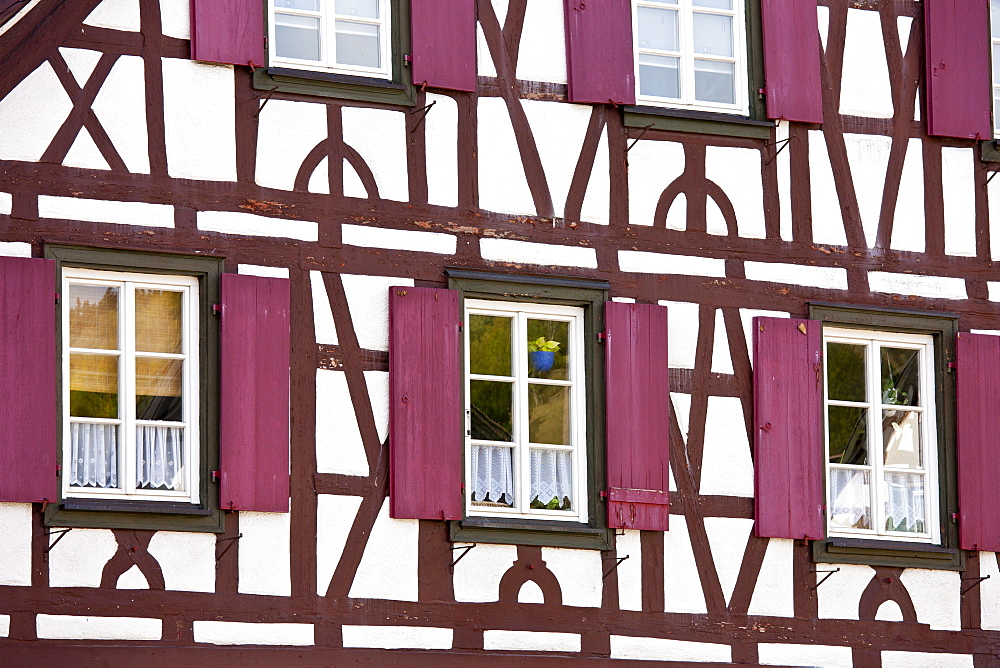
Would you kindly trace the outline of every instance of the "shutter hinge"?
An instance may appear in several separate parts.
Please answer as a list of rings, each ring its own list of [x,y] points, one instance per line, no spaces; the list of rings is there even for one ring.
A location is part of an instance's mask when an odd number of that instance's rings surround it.
[[[959,519],[959,513],[955,512],[951,513],[951,515],[953,522],[954,523],[958,523]]]
[[[60,464],[56,464],[56,477],[59,477],[61,474],[61,466]]]
[[[954,361],[949,361],[947,364],[947,368],[952,371],[958,370],[957,369],[957,363]]]
[[[606,343],[606,338],[607,340],[606,334],[603,332],[598,332],[597,335],[597,340],[599,344],[603,344]]]
[[[218,481],[221,476],[221,472],[217,470],[215,470],[211,472],[211,477],[213,481]]]
[[[59,292],[55,292],[54,295],[54,301],[57,305],[60,303],[61,295]]]
[[[464,323],[461,321],[457,323],[458,330],[460,333],[464,331]]]
[[[413,62],[413,59],[412,54],[404,54],[403,59],[406,64],[409,64]]]
[[[762,97],[766,97],[766,88],[761,86],[758,90],[758,94]]]
[[[220,304],[213,304],[212,306],[212,310],[213,314],[221,316],[222,312],[222,305]]]
[[[463,481],[460,485],[461,492],[464,494],[466,486],[464,482]]]

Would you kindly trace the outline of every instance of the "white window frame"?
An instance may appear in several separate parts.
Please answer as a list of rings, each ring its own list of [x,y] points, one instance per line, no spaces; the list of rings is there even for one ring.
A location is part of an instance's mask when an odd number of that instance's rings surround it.
[[[269,62],[271,66],[287,67],[292,69],[389,79],[393,77],[392,66],[392,22],[390,0],[378,0],[380,19],[373,19],[337,14],[335,10],[336,0],[320,0],[320,12],[275,7],[275,0],[268,0],[269,19],[268,26]],[[276,14],[285,14],[320,19],[320,61],[315,61],[290,58],[277,56],[276,25]],[[337,20],[379,27],[380,67],[376,68],[337,63],[336,58],[336,24]]]
[[[198,504],[199,499],[201,460],[200,449],[199,380],[199,283],[196,277],[109,271],[64,267],[62,281],[62,383],[63,459],[62,488],[63,498],[165,501]],[[70,352],[92,352],[86,349],[70,348],[69,317],[71,283],[119,287],[118,329],[119,349],[119,419],[70,417]],[[119,427],[118,451],[119,455],[118,489],[71,487],[71,422],[117,423]],[[182,353],[174,355],[165,353],[135,353],[135,314],[134,291],[136,287],[175,290],[183,294]],[[136,487],[137,460],[135,426],[146,424],[184,427],[184,460],[182,490],[143,490]],[[182,384],[182,422],[138,421],[135,416],[135,361],[137,356],[183,359]],[[104,350],[94,350],[98,354],[109,354]]]
[[[513,429],[515,436],[514,443],[495,443],[513,447],[514,508],[508,509],[472,505],[471,464],[471,380],[506,380],[510,378],[470,374],[470,326],[464,326],[465,456],[465,491],[467,516],[567,521],[587,523],[589,506],[586,438],[587,434],[584,322],[585,311],[583,307],[473,299],[465,299],[465,322],[469,323],[470,314],[513,318],[511,360],[515,375]],[[530,449],[535,445],[528,442],[528,384],[527,321],[530,317],[569,322],[570,361],[568,382],[531,378],[531,383],[571,386],[570,408],[571,412],[571,446],[537,444],[538,449],[573,451],[573,508],[569,511],[530,508]],[[490,441],[476,441],[486,444]]]
[[[669,5],[651,0],[632,0],[633,52],[635,87],[637,104],[713,112],[749,114],[748,83],[748,69],[745,0],[733,0],[733,10],[694,7],[692,0],[676,0],[676,4]],[[701,54],[696,55],[700,59],[734,64],[734,103],[728,104],[699,101],[694,98],[695,85],[693,13],[713,14],[733,17],[733,58]],[[664,51],[640,47],[638,12],[639,6],[657,9],[675,9],[678,13],[679,51]],[[673,98],[642,95],[640,77],[640,54],[675,57],[680,60],[679,73],[681,97]]]
[[[937,544],[941,541],[939,516],[940,490],[936,425],[937,408],[934,379],[935,375],[933,337],[929,335],[832,327],[824,327],[823,336],[824,447],[827,533],[828,537],[873,538],[880,540]],[[922,469],[886,466],[883,461],[882,409],[898,410],[900,406],[881,403],[879,350],[883,347],[918,349],[920,406],[911,409],[922,414],[920,436]],[[884,505],[886,497],[884,475],[888,471],[925,475],[925,528],[929,530],[923,533],[886,531]],[[830,469],[853,470],[866,470],[870,472],[871,529],[834,527],[831,522],[831,496]],[[830,405],[865,407],[869,411],[867,424],[869,465],[830,464],[829,452],[828,409]],[[827,344],[832,342],[866,346],[866,402],[834,401],[828,395]],[[876,404],[871,397],[880,397]]]

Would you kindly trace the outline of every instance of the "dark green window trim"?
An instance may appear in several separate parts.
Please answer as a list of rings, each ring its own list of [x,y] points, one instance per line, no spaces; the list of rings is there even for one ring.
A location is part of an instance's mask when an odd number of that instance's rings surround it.
[[[335,98],[381,104],[415,106],[416,93],[412,83],[411,69],[405,58],[411,51],[410,28],[410,0],[390,0],[391,13],[392,79],[384,79],[290,69],[286,67],[256,68],[253,73],[253,87],[260,90]],[[265,0],[265,21],[270,20]]]
[[[998,141],[993,139],[979,141],[980,149],[980,156],[982,161],[989,163],[1000,163],[1000,146],[998,146]]]
[[[887,311],[875,308],[846,305],[811,303],[809,307],[809,318],[827,325],[860,329],[926,334],[933,337],[936,405],[936,425],[938,437],[938,481],[940,493],[940,545],[867,539],[829,538],[813,542],[813,561],[880,566],[926,568],[945,570],[964,570],[965,554],[959,549],[957,523],[951,518],[958,512],[955,448],[955,378],[949,363],[955,361],[955,343],[958,330],[958,318],[955,314],[905,310]]]
[[[472,517],[449,522],[451,541],[456,542],[491,543],[608,550],[613,547],[613,530],[607,529],[606,506],[599,492],[605,488],[606,470],[604,427],[604,350],[596,343],[604,325],[603,308],[610,288],[606,282],[568,277],[509,275],[465,270],[448,270],[449,287],[459,291],[460,311],[464,315],[466,298],[503,300],[517,302],[557,304],[584,307],[585,366],[588,383],[586,393],[587,417],[588,523]]]
[[[223,268],[223,259],[213,258],[51,245],[45,248],[45,257],[57,261],[55,292],[60,292],[63,266],[106,270],[194,276],[199,282],[200,416],[200,504],[166,502],[71,499],[64,500],[60,493],[59,502],[47,505],[44,521],[46,526],[217,532],[224,531],[224,513],[219,507],[217,486],[210,473],[218,469],[219,455],[218,425],[219,419],[219,329],[211,307],[220,302],[219,284]],[[57,384],[58,408],[58,433],[62,434],[61,376]],[[62,337],[57,335],[57,359],[62,359]],[[57,329],[62,331],[61,309],[57,309]],[[56,460],[62,465],[61,436]]]

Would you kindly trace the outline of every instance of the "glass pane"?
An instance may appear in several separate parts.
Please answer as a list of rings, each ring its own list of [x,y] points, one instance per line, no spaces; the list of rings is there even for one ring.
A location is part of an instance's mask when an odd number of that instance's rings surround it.
[[[695,96],[698,101],[725,104],[735,104],[735,69],[733,63],[722,63],[710,61],[695,60]]]
[[[117,287],[70,284],[69,291],[70,347],[113,350],[118,349],[118,299],[119,291]]]
[[[732,0],[693,0],[693,7],[699,7],[728,10],[732,10]]]
[[[471,499],[473,505],[491,507],[513,507],[514,499],[513,466],[513,448],[479,445],[471,445]]]
[[[694,37],[694,51],[699,54],[709,54],[718,56],[733,57],[733,44],[732,17],[712,14],[694,13],[693,17]]]
[[[866,364],[864,346],[829,342],[826,349],[827,357],[827,368],[828,398],[834,400],[866,402],[865,383]]]
[[[143,352],[173,353],[178,354],[183,352],[182,338],[183,318],[182,306],[183,292],[152,289],[135,289],[136,324],[136,350]]]
[[[504,382],[472,380],[470,384],[471,426],[471,437],[476,440],[503,441],[509,442],[513,441],[512,429],[513,421],[513,384]]]
[[[994,90],[994,103],[993,107],[994,117],[994,121],[995,129],[1000,129],[1000,91]]]
[[[376,68],[380,67],[379,37],[380,27],[343,21],[336,21],[336,60],[338,64],[362,66]]]
[[[184,427],[152,426],[138,425],[136,429],[136,451],[138,466],[136,482],[138,488],[183,491],[184,443]]]
[[[641,7],[637,9],[638,25],[638,45],[640,49],[652,49],[670,51],[679,51],[677,11],[652,8]]]
[[[320,20],[316,18],[275,14],[275,31],[276,51],[277,57],[313,61],[321,60]]]
[[[511,356],[512,318],[480,315],[469,316],[470,370],[472,374],[511,376]]]
[[[529,440],[533,443],[563,445],[571,445],[570,414],[570,388],[566,386],[559,386],[528,384]]]
[[[639,63],[640,94],[644,96],[671,98],[680,98],[679,58],[671,57],[646,55],[640,54]]]
[[[864,465],[868,464],[868,444],[866,431],[867,425],[867,409],[854,407],[828,406],[829,459],[830,463],[841,464]]]
[[[885,465],[915,469],[922,469],[920,439],[920,414],[914,411],[905,411],[883,410],[883,417],[882,421]]]
[[[530,454],[530,484],[531,508],[568,511],[573,509],[572,464],[572,452],[538,449],[533,449]]]
[[[924,499],[924,476],[919,474],[897,473],[884,473],[886,489],[885,502],[886,531],[893,531],[923,533],[927,532],[926,521],[926,513]]]
[[[883,404],[894,405],[919,405],[919,351],[912,349],[889,348],[885,347],[880,350],[881,364],[881,400]]]
[[[668,5],[677,5],[679,0],[646,0],[646,2],[653,3],[663,4]]]
[[[335,10],[337,14],[362,17],[375,19],[379,18],[379,0],[335,0]]]
[[[829,473],[830,505],[830,523],[832,527],[845,528],[871,529],[871,513],[870,472],[853,470],[837,469],[831,469]]]
[[[182,360],[140,357],[136,359],[136,419],[141,420],[182,421],[182,376],[183,364]]]
[[[527,324],[528,339],[527,343],[529,376],[533,378],[541,378],[557,380],[569,380],[570,340],[570,323],[563,321],[528,319]]]
[[[117,449],[118,433],[118,425],[70,423],[70,443],[71,447],[70,458],[70,485],[75,487],[118,488],[118,453]]]
[[[1000,0],[991,0],[991,5],[990,9],[991,17],[991,32],[993,38],[1000,38]]]
[[[105,418],[118,418],[118,356],[108,355],[70,354],[70,415],[76,417]]]
[[[319,0],[275,0],[274,6],[278,9],[282,9],[284,8],[308,11],[320,11]]]

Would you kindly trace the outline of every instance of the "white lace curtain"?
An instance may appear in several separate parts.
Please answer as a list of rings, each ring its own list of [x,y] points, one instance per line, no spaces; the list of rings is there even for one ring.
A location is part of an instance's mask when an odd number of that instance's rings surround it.
[[[530,458],[531,498],[536,498],[545,505],[556,497],[562,505],[566,497],[575,502],[572,483],[572,452],[552,450],[532,450]]]
[[[178,489],[178,475],[183,467],[183,429],[178,427],[154,426],[137,426],[137,485],[150,488]]]
[[[71,423],[71,485],[79,487],[118,488],[118,429],[116,425],[85,423]],[[138,426],[137,433],[137,486],[149,488],[177,489],[179,475],[183,467],[183,429],[176,427],[154,426]]]
[[[885,477],[887,492],[885,510],[887,529],[898,531],[917,532],[926,532],[923,482],[924,476],[904,473],[892,473],[886,472]]]
[[[478,445],[471,445],[472,491],[477,502],[500,502],[501,497],[505,495],[507,503],[513,504],[513,481],[512,448]]]
[[[885,472],[884,477],[886,491],[884,513],[886,526],[881,528],[896,531],[925,532],[926,511],[922,475],[892,472]],[[841,469],[830,469],[831,517],[834,525],[841,527],[872,528],[871,523],[869,472]]]

